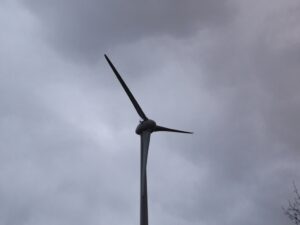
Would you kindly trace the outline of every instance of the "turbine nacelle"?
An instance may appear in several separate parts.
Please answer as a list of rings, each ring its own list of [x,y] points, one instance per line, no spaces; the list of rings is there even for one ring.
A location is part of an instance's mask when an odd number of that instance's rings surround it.
[[[156,126],[156,122],[150,119],[142,121],[141,121],[139,125],[137,126],[136,130],[136,134],[141,135],[142,132],[147,130],[148,131],[153,132],[155,130]]]

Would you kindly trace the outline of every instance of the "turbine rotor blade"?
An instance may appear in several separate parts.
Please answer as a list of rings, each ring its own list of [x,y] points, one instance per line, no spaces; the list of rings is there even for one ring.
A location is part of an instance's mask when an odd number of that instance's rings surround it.
[[[182,133],[193,134],[193,132],[184,131],[180,130],[173,129],[160,126],[156,126],[153,131],[155,132],[160,131],[173,132]]]
[[[117,78],[121,84],[123,88],[127,94],[135,108],[137,112],[142,119],[146,120],[148,119],[144,112],[142,110],[138,103],[134,97],[124,81],[121,76],[116,69],[110,60],[107,56],[106,53],[104,56],[111,68],[115,74]]]

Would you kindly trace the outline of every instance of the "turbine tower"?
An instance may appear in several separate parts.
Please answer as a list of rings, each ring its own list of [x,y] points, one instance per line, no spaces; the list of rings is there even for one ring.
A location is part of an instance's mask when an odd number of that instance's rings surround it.
[[[108,57],[104,55],[108,63],[127,94],[136,110],[140,117],[143,119],[137,127],[136,130],[136,134],[140,135],[141,139],[141,166],[140,170],[141,175],[140,179],[140,225],[148,225],[148,206],[147,185],[147,178],[146,169],[148,152],[150,140],[151,133],[161,131],[172,132],[192,134],[192,132],[190,132],[168,128],[157,125],[155,121],[147,118],[147,117],[136,100],[118,72]]]

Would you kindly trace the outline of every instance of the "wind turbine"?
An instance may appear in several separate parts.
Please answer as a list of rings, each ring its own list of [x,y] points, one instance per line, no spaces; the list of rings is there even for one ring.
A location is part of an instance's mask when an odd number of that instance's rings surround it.
[[[151,133],[161,131],[172,132],[192,134],[192,132],[190,132],[163,127],[156,124],[156,122],[148,118],[143,111],[129,89],[116,69],[108,57],[104,55],[108,63],[130,99],[138,114],[143,119],[137,127],[135,133],[141,136],[141,170],[140,203],[140,225],[148,225],[148,207],[147,184],[147,180],[146,169],[148,152],[150,140]]]

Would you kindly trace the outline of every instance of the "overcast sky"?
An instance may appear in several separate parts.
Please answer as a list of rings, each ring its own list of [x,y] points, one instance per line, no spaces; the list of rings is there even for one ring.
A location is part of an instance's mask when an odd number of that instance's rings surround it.
[[[149,1],[122,0],[0,0],[0,224],[5,225],[130,225],[139,224],[139,171],[140,161],[139,138],[134,131],[140,119],[103,57],[107,53],[136,97],[147,116],[162,125],[179,129],[194,131],[193,135],[166,133],[152,134],[148,165],[149,223],[169,225],[281,225],[290,223],[281,209],[293,195],[293,181],[300,187],[300,88],[300,2],[296,0],[185,0],[155,0]]]

